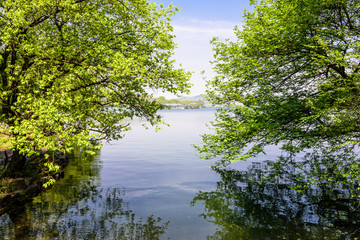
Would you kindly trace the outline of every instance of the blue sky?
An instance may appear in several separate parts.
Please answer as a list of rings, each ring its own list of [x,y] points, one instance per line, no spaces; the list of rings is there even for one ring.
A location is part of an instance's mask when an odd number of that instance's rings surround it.
[[[212,47],[209,41],[214,37],[218,37],[221,39],[235,39],[233,32],[235,26],[241,26],[243,18],[242,18],[244,9],[252,10],[248,0],[159,0],[154,1],[158,3],[162,3],[166,6],[172,2],[175,6],[179,7],[180,11],[174,17],[172,23],[176,37],[175,41],[178,46],[175,52],[174,58],[177,63],[181,63],[186,70],[194,72],[190,82],[194,84],[190,96],[198,95],[205,92],[205,82],[200,75],[200,71],[205,70],[205,75],[208,79],[214,77],[211,64],[209,63],[213,58]],[[168,98],[173,96],[168,94],[159,93],[155,95],[164,95]]]

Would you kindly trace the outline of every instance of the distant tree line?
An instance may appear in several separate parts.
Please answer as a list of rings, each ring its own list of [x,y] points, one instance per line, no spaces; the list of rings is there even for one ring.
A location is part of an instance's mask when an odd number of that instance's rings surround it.
[[[205,103],[203,101],[199,100],[189,100],[171,99],[167,99],[163,96],[161,96],[156,99],[156,101],[159,103],[166,105],[168,105],[168,107],[172,108],[171,104],[172,105],[176,105],[175,104],[183,106],[185,108],[187,108],[196,109],[205,107]]]

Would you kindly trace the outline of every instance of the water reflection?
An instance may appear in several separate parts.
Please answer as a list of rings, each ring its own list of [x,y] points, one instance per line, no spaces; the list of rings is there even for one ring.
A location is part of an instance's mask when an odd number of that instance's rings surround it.
[[[204,212],[201,216],[208,221],[215,223],[218,227],[216,233],[208,238],[213,239],[355,239],[360,236],[360,214],[358,209],[354,208],[354,202],[349,200],[351,189],[342,189],[343,199],[338,200],[339,193],[335,193],[324,186],[310,187],[301,193],[291,188],[291,179],[294,179],[292,169],[282,175],[283,179],[279,180],[275,183],[259,184],[251,179],[258,179],[262,178],[272,162],[255,162],[246,171],[223,169],[214,170],[222,177],[218,183],[215,191],[199,192],[193,201],[193,205],[201,202],[204,206]]]
[[[86,161],[81,160],[81,155],[78,155],[73,158],[66,170],[66,176],[50,190],[35,198],[33,202],[22,206],[4,216],[0,217],[0,237],[12,239],[159,239],[165,232],[169,223],[161,219],[154,216],[149,216],[146,218],[139,218],[129,207],[128,203],[123,200],[126,193],[125,189],[113,188],[104,188],[100,187],[100,179],[99,175],[101,166],[98,155],[93,158]]]

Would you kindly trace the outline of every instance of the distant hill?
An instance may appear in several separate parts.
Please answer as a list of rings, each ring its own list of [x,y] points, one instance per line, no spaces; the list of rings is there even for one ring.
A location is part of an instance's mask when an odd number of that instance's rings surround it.
[[[157,99],[159,102],[169,106],[171,106],[171,108],[178,108],[182,107],[186,108],[188,107],[192,108],[205,107],[214,107],[214,106],[201,95],[197,95],[195,96],[191,96],[181,97],[174,99],[167,99],[163,96],[157,98]],[[219,107],[220,106],[216,105],[215,107]],[[195,103],[190,103],[193,102]]]
[[[207,107],[212,107],[214,106],[201,95],[195,95],[197,96],[183,97],[177,98],[178,100],[183,101],[200,101],[204,102],[206,108]]]
[[[181,101],[200,101],[207,102],[203,96],[201,95],[195,95],[197,96],[183,97],[176,98],[179,99]]]

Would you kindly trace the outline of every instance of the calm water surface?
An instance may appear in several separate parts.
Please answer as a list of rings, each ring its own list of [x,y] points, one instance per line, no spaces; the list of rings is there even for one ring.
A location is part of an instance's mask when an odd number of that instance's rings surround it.
[[[66,177],[31,202],[0,218],[0,239],[141,239],[304,239],[355,239],[360,236],[360,215],[356,212],[348,213],[349,203],[335,203],[325,189],[311,189],[303,194],[298,194],[285,183],[261,185],[253,184],[249,179],[256,178],[267,165],[266,160],[274,159],[280,153],[276,147],[267,148],[268,154],[255,159],[251,162],[243,162],[232,165],[230,169],[210,170],[211,161],[197,159],[195,149],[190,145],[202,142],[199,135],[208,132],[205,124],[214,119],[213,111],[209,109],[202,110],[179,110],[163,111],[165,121],[171,125],[155,133],[154,128],[144,129],[141,122],[135,122],[132,129],[122,140],[106,144],[99,153],[89,160],[84,161],[82,155],[75,155],[66,170]]]
[[[164,119],[171,127],[164,126],[158,133],[151,127],[147,129],[143,127],[141,122],[135,122],[132,131],[127,132],[124,138],[104,145],[101,151],[91,160],[84,162],[78,157],[70,163],[65,172],[66,176],[51,189],[35,199],[14,213],[0,217],[0,232],[3,237],[17,238],[72,239],[107,239],[111,238],[128,239],[204,239],[216,229],[215,225],[199,217],[203,209],[201,205],[191,206],[192,200],[198,191],[215,189],[216,183],[220,178],[218,174],[209,169],[211,162],[202,160],[196,157],[196,150],[190,145],[201,141],[200,135],[207,131],[205,124],[214,118],[213,110],[209,109],[201,110],[179,110],[163,111]]]
[[[104,146],[101,152],[101,158],[103,162],[101,181],[102,187],[113,187],[125,190],[124,201],[129,202],[130,208],[138,215],[144,217],[151,216],[160,217],[165,221],[170,221],[163,238],[178,239],[205,239],[208,234],[214,231],[215,226],[199,217],[202,212],[202,206],[190,206],[192,199],[199,190],[210,190],[215,188],[219,175],[209,169],[211,162],[202,160],[196,157],[196,152],[190,144],[200,143],[201,139],[199,135],[208,131],[205,124],[214,118],[214,113],[208,109],[201,110],[174,110],[163,112],[166,122],[171,125],[155,133],[153,129],[145,130],[140,123],[133,127],[133,131],[127,133],[124,139]]]

